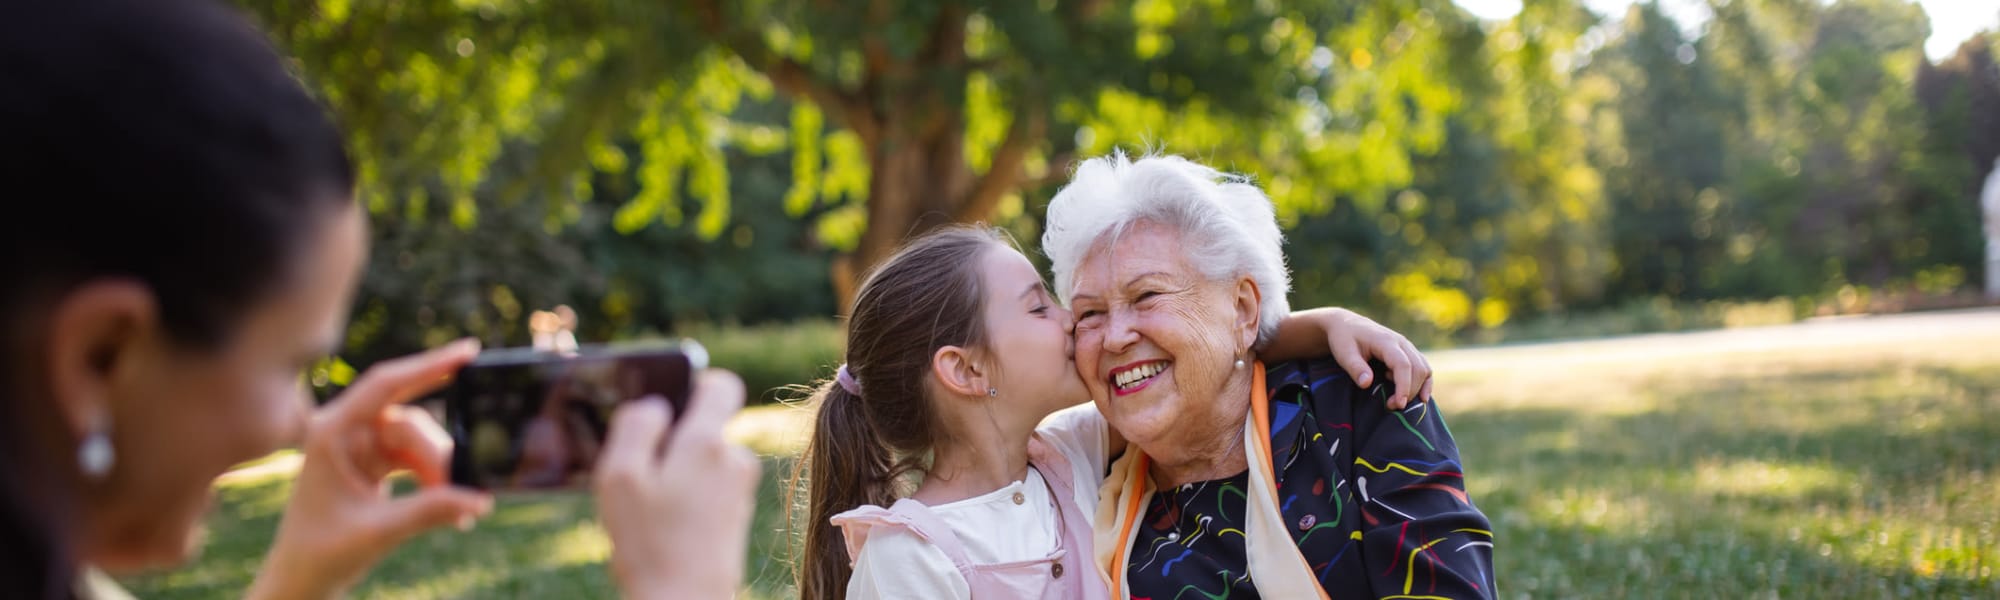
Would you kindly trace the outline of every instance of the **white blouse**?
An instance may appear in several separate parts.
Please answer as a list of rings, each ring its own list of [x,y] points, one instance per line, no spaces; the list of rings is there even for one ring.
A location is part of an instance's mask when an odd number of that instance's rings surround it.
[[[975,497],[928,507],[961,541],[971,562],[986,564],[1038,559],[1053,551],[1059,543],[1058,510],[1041,474],[1031,467],[1025,479]],[[943,551],[912,532],[899,528],[887,528],[870,535],[855,560],[854,572],[846,593],[852,599],[970,599],[969,585]],[[1093,405],[1084,404],[1051,414],[1036,430],[1071,462],[1074,499],[1086,518],[1093,518],[1107,457],[1108,428]],[[1012,500],[1017,492],[1024,498],[1018,505]]]

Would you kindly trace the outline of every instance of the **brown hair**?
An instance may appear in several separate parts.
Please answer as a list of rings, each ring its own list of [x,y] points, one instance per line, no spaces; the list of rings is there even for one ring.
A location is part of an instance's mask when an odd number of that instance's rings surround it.
[[[806,451],[796,465],[791,483],[793,497],[803,496],[804,519],[793,524],[803,532],[803,547],[794,569],[802,599],[844,599],[851,568],[840,531],[828,522],[834,514],[864,505],[890,505],[899,495],[898,482],[906,475],[923,470],[925,456],[939,437],[940,425],[924,384],[935,350],[948,345],[973,346],[983,342],[983,287],[977,264],[985,252],[1009,244],[1003,234],[990,228],[961,226],[944,228],[911,241],[875,269],[858,290],[848,325],[845,365],[863,393],[854,395],[833,380],[822,382],[808,400],[816,406],[817,421]]]

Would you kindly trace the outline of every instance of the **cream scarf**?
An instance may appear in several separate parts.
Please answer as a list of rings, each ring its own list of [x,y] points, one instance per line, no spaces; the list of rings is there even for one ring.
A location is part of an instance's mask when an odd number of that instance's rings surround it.
[[[1249,574],[1260,596],[1272,598],[1328,598],[1291,537],[1279,509],[1270,435],[1270,411],[1262,362],[1254,364],[1251,414],[1245,423],[1245,450],[1249,465],[1249,487],[1247,498],[1246,548]],[[1128,560],[1137,536],[1137,523],[1155,491],[1149,475],[1150,459],[1134,444],[1113,464],[1100,492],[1094,536],[1095,562],[1114,599],[1132,597],[1126,577]]]

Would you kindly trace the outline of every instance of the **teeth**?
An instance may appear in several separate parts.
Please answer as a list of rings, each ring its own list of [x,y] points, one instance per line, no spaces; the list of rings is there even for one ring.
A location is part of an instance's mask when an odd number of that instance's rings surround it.
[[[1121,373],[1115,377],[1115,382],[1118,387],[1125,388],[1158,374],[1164,367],[1164,363],[1155,362]]]

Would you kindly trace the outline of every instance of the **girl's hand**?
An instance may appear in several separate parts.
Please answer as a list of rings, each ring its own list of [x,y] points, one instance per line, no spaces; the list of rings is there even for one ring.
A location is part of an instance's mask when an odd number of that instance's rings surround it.
[[[1393,379],[1395,392],[1386,405],[1392,410],[1402,410],[1411,399],[1428,400],[1432,394],[1432,370],[1427,360],[1405,336],[1357,313],[1343,308],[1326,307],[1292,313],[1280,326],[1276,337],[1263,354],[1275,360],[1282,360],[1330,354],[1361,388],[1375,385],[1370,359],[1378,360],[1387,366]]]

